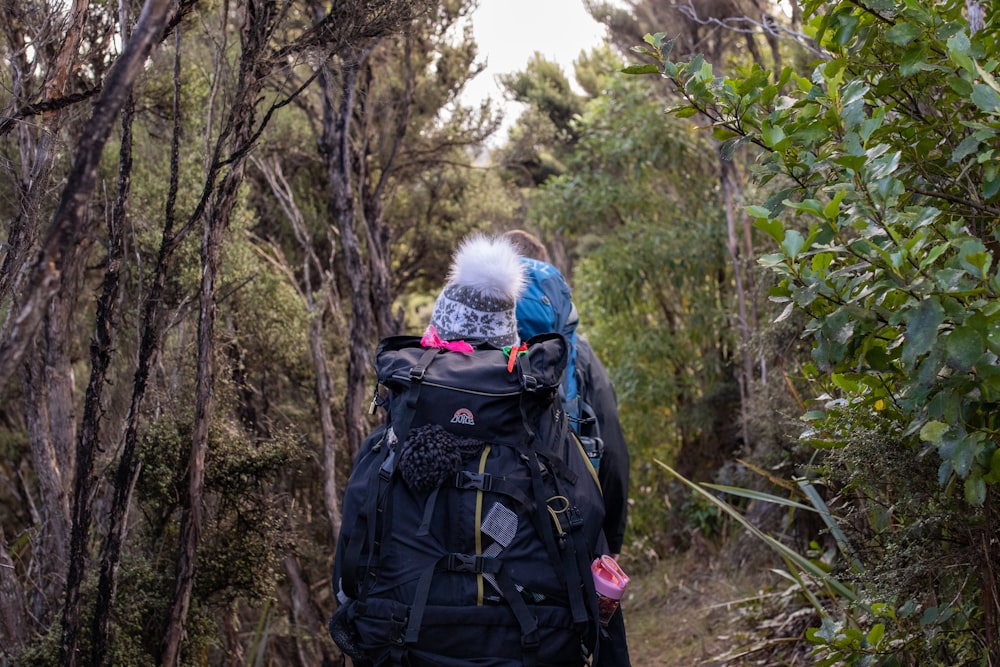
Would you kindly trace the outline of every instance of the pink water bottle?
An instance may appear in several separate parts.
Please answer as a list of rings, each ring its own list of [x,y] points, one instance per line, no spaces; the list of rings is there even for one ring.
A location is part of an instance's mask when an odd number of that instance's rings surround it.
[[[592,562],[592,572],[598,597],[601,624],[606,626],[619,607],[621,599],[630,580],[615,560],[610,555],[604,555]]]

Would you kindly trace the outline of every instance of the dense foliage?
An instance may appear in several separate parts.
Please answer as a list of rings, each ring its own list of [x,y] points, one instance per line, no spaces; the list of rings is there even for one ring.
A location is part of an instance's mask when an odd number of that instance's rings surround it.
[[[813,393],[802,441],[827,453],[816,470],[832,488],[858,560],[839,576],[854,580],[866,603],[845,616],[832,610],[810,635],[824,664],[967,664],[1000,656],[997,605],[1000,452],[997,447],[1000,334],[1000,281],[994,256],[998,248],[1000,99],[996,14],[975,3],[810,3],[806,4],[808,34],[825,53],[810,72],[770,71],[754,64],[729,76],[714,76],[712,65],[700,57],[674,62],[666,35],[650,35],[639,50],[658,64],[633,66],[631,72],[657,71],[673,82],[686,101],[675,110],[682,118],[702,114],[733,153],[754,146],[755,172],[768,195],[746,209],[757,229],[773,239],[775,252],[760,258],[780,279],[770,298],[786,307],[779,320],[802,313],[808,317],[803,333],[813,341],[811,362],[801,364],[799,382]]]
[[[729,428],[736,420],[720,416],[739,404],[733,397],[731,366],[736,345],[728,321],[732,306],[724,238],[725,226],[717,196],[717,181],[712,149],[681,122],[663,123],[660,103],[650,97],[647,83],[606,76],[601,96],[590,101],[572,126],[579,139],[562,155],[563,173],[547,180],[532,196],[532,219],[575,245],[578,260],[574,275],[574,299],[581,314],[581,329],[595,344],[614,376],[624,428],[628,432],[635,460],[630,531],[638,546],[663,535],[663,474],[651,464],[654,458],[673,460],[685,445],[700,449],[712,434],[714,418]],[[727,432],[720,437],[732,448],[735,438]]]

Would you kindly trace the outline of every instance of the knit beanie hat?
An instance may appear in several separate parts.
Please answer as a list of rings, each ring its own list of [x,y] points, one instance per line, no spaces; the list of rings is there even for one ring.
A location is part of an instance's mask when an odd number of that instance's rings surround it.
[[[475,235],[463,241],[454,256],[447,283],[437,300],[432,313],[428,332],[432,326],[441,340],[483,340],[497,347],[511,346],[519,344],[516,315],[516,303],[525,286],[524,274],[519,255],[510,241],[502,237],[492,238],[481,235]]]

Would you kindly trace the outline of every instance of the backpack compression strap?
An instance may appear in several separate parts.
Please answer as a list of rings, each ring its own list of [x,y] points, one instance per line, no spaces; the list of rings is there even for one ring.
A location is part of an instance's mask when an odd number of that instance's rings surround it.
[[[524,667],[536,667],[540,641],[537,618],[517,590],[509,575],[503,567],[502,559],[490,558],[477,554],[448,553],[432,564],[422,573],[417,585],[413,604],[411,608],[404,639],[406,644],[415,644],[418,640],[432,580],[437,570],[479,575],[484,574],[493,574],[498,583],[501,591],[521,629],[522,662]]]
[[[360,600],[367,598],[367,592],[358,584],[372,572],[372,565],[381,559],[380,547],[390,529],[389,522],[382,520],[381,539],[377,539],[378,519],[390,516],[386,511],[390,496],[388,490],[396,468],[397,459],[396,446],[402,446],[408,436],[413,420],[426,369],[441,350],[437,348],[427,348],[422,354],[417,364],[410,369],[409,376],[410,382],[405,400],[403,414],[398,416],[399,420],[387,433],[394,433],[396,437],[395,444],[388,439],[385,453],[377,474],[371,475],[368,481],[368,491],[363,511],[358,515],[355,531],[345,551],[343,574],[344,591],[354,591]],[[364,577],[358,575],[362,549],[367,544],[367,561],[364,567]],[[397,424],[400,430],[394,429]]]
[[[553,514],[559,528],[559,543],[556,547],[555,536],[556,524],[543,521],[542,512],[533,512],[532,517],[539,535],[543,536],[549,556],[554,562],[563,562],[562,581],[566,586],[573,621],[582,629],[588,629],[596,615],[596,591],[593,586],[592,576],[583,577],[581,573],[585,571],[590,575],[589,558],[582,529],[583,518],[575,506],[569,506],[565,511]],[[541,466],[535,445],[540,442],[537,431],[533,428],[528,417],[525,393],[522,393],[521,404],[522,421],[528,435],[525,448],[531,475],[533,496],[538,499],[546,498],[541,476]],[[567,418],[563,415],[559,420],[558,437],[557,442],[564,442],[569,430]],[[562,493],[560,476],[552,468],[552,477],[556,485],[557,492]],[[569,472],[558,457],[553,456],[550,462],[559,461],[556,466],[564,472]],[[592,599],[590,605],[584,597],[585,591]],[[523,375],[526,362],[521,359],[521,370]]]

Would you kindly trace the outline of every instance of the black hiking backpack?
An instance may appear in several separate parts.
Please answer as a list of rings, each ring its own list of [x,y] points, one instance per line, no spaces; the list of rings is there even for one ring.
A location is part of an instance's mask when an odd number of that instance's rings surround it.
[[[411,667],[520,666],[581,667],[593,650],[597,635],[596,596],[589,563],[602,551],[603,502],[596,475],[559,406],[558,385],[566,364],[567,344],[562,335],[550,334],[528,340],[526,351],[480,347],[470,354],[422,347],[417,337],[395,337],[382,340],[376,352],[376,403],[386,409],[387,419],[363,444],[346,489],[333,580],[341,603],[329,624],[332,637],[356,665],[406,665]]]

